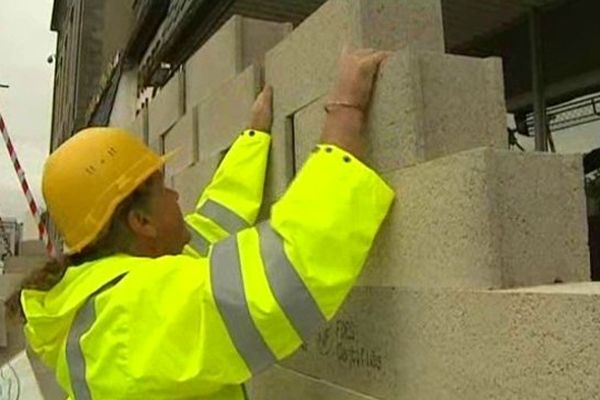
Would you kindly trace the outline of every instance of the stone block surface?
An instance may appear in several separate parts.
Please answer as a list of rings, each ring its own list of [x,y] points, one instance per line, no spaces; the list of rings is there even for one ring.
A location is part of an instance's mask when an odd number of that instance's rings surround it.
[[[256,400],[333,400],[377,400],[376,398],[364,395],[349,389],[287,369],[277,366],[275,366],[260,374],[256,377],[247,385],[248,393],[251,399]]]
[[[291,130],[288,119],[300,109],[326,93],[335,78],[337,60],[344,44],[390,50],[396,50],[409,45],[421,49],[443,52],[444,45],[441,5],[439,0],[412,1],[408,0],[389,1],[385,0],[330,0],[309,17],[284,40],[267,53],[265,64],[266,82],[274,86],[274,98],[273,153],[268,177],[266,198],[275,199],[281,195],[293,175]]]
[[[208,158],[202,159],[197,162],[193,165],[178,173],[173,176],[173,187],[179,194],[179,203],[184,214],[189,213],[194,211],[198,199],[203,190],[211,181],[215,171],[225,155],[225,151],[214,155]]]
[[[25,255],[6,258],[4,269],[5,274],[8,273],[27,273],[43,268],[48,260],[48,256],[39,254],[41,255]],[[2,278],[6,275],[0,275],[0,281],[2,281]],[[1,283],[0,287],[2,287]]]
[[[483,148],[464,152],[386,174],[384,178],[397,192],[397,199],[377,238],[360,283],[371,286],[493,288],[505,288],[553,283],[586,281],[590,279],[590,271],[581,156],[525,153]]]
[[[190,166],[198,159],[197,111],[194,107],[180,119],[164,136],[164,152],[168,153],[177,149],[176,155],[167,162],[165,166],[165,176],[170,177]]]
[[[292,31],[293,27],[291,23],[283,23],[263,20],[245,17],[241,17],[241,37],[242,69],[253,64],[263,65],[265,56],[267,52],[281,41]]]
[[[146,144],[148,144],[148,109],[145,107],[140,110],[136,116],[125,128],[141,140]]]
[[[260,87],[260,66],[250,66],[238,76],[222,85],[214,94],[206,98],[198,104],[199,153],[201,158],[208,158],[228,148],[243,129],[247,128],[250,120],[252,106]]]
[[[427,290],[363,287],[354,290],[338,316],[289,361],[284,362],[286,367],[383,399],[458,399],[592,399],[597,395],[600,372],[596,367],[600,351],[597,333],[600,327],[597,311],[600,306],[600,285],[587,283],[552,286],[541,290],[483,291]]]
[[[330,86],[336,72],[337,60],[344,44],[390,50],[396,50],[409,45],[416,48],[441,52],[444,50],[440,0],[426,0],[422,1],[400,0],[392,2],[385,0],[330,0],[309,17],[284,40],[267,53],[265,65],[266,81],[273,85],[277,93],[275,104],[280,112],[290,114],[320,95]]]
[[[219,90],[220,85],[232,79],[252,63],[261,61],[267,51],[287,35],[291,29],[290,25],[286,23],[277,23],[238,16],[234,16],[222,26],[196,53],[189,58],[185,65],[186,75],[186,107],[189,108]]]
[[[148,109],[148,124],[149,143],[154,143],[162,135],[171,128],[184,113],[183,93],[183,84],[184,80],[182,71],[179,71],[165,84],[157,95],[150,101]]]
[[[506,112],[502,76],[502,67],[499,59],[479,59],[406,49],[396,53],[388,59],[379,74],[373,97],[365,134],[368,138],[369,146],[366,157],[366,162],[381,173],[472,148],[487,146],[506,148]],[[323,96],[294,114],[294,145],[296,170],[301,166],[314,146],[318,141],[326,115],[323,107],[328,100],[328,96]]]

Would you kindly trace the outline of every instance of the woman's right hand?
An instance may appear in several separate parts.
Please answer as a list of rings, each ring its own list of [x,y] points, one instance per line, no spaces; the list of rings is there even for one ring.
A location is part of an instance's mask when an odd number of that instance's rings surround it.
[[[339,73],[337,81],[330,95],[327,105],[328,113],[321,137],[321,142],[336,145],[358,157],[362,158],[366,145],[366,141],[361,135],[365,119],[365,115],[371,98],[375,76],[381,63],[389,56],[389,52],[370,49],[351,50],[345,46],[339,60]]]

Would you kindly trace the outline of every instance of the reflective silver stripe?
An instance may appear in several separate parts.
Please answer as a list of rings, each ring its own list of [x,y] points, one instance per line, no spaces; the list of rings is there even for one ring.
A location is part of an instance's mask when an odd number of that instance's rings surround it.
[[[209,199],[197,210],[197,213],[211,219],[229,233],[232,234],[250,226],[245,220],[229,209],[218,203]]]
[[[125,273],[105,285],[91,295],[77,312],[72,324],[67,340],[66,353],[67,362],[74,396],[74,400],[92,400],[90,390],[86,380],[86,366],[80,341],[82,336],[88,331],[96,320],[95,303],[95,299],[99,294],[118,283],[125,275]]]
[[[252,320],[244,288],[237,239],[237,235],[233,235],[217,243],[213,248],[211,255],[211,281],[213,293],[217,307],[224,321],[230,336],[237,350],[253,375],[276,363],[276,359]]]
[[[191,235],[191,240],[189,244],[193,247],[195,251],[199,253],[202,256],[206,257],[209,251],[210,243],[204,236],[197,232],[193,227],[187,226],[187,228]]]
[[[314,335],[320,326],[325,323],[326,319],[317,303],[285,253],[283,240],[272,228],[267,220],[258,226],[260,241],[261,253],[267,277],[271,290],[288,319],[302,339],[306,341]]]

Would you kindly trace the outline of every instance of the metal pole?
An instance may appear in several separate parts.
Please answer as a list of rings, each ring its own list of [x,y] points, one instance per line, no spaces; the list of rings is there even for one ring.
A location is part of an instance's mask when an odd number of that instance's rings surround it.
[[[545,99],[545,93],[543,67],[543,56],[541,36],[541,14],[539,9],[534,7],[530,9],[529,15],[530,35],[530,46],[532,70],[533,95],[535,127],[535,149],[538,151],[548,151],[547,117]]]
[[[4,88],[8,89],[10,86],[6,84],[0,84],[0,88]]]

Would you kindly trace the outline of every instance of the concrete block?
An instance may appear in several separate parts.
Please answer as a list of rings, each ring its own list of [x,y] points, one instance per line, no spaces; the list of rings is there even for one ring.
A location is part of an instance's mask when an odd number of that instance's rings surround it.
[[[281,196],[294,173],[290,117],[302,108],[327,92],[336,77],[338,57],[344,44],[390,50],[396,50],[410,45],[416,48],[440,52],[444,51],[441,1],[437,0],[414,1],[410,0],[330,0],[309,17],[284,40],[267,53],[265,60],[265,81],[274,87],[274,99],[273,152],[267,180],[266,198],[273,200]]]
[[[165,84],[157,95],[150,101],[148,109],[148,125],[149,143],[154,143],[162,135],[171,128],[184,113],[184,97],[183,93],[184,76],[182,71],[179,71]]]
[[[238,16],[234,16],[195,53],[190,57],[185,66],[186,74],[186,107],[193,106],[216,91],[224,83],[232,79],[254,62],[261,61],[266,51],[272,47],[290,32],[291,28],[290,24],[264,21]]]
[[[408,289],[363,287],[354,289],[338,317],[290,360],[283,363],[287,367],[383,399],[448,399],[591,399],[597,397],[600,372],[596,365],[600,355],[600,343],[597,338],[600,322],[596,312],[600,306],[600,284],[589,283],[552,286],[541,290],[535,288],[507,291],[412,290]]]
[[[170,177],[190,166],[198,160],[198,134],[197,111],[194,107],[182,117],[164,136],[164,152],[168,153],[177,149],[177,154],[166,163],[165,168],[165,176]]]
[[[47,253],[44,242],[45,241],[39,240],[32,239],[34,240],[25,240],[21,241],[19,249],[19,255],[24,256],[46,256]]]
[[[154,151],[158,154],[164,154],[164,137],[165,136],[161,135],[159,137],[149,143],[148,146]]]
[[[28,275],[33,269],[28,270],[14,271],[7,272],[1,275],[0,276],[0,303],[1,303],[7,300],[16,292],[20,290],[22,282],[26,279]]]
[[[589,281],[590,273],[582,163],[580,156],[525,153],[483,148],[464,152],[386,174],[384,178],[397,190],[398,197],[376,240],[360,283],[371,286],[486,288],[505,288],[561,282]]]
[[[369,141],[366,162],[380,172],[389,171],[464,150],[484,146],[507,148],[506,113],[502,76],[502,67],[500,59],[481,59],[404,49],[390,57],[380,71],[373,97],[365,134]],[[326,115],[323,106],[329,100],[328,96],[323,96],[298,112],[294,116],[294,142],[296,170],[300,168],[319,138]]]
[[[47,261],[48,261],[48,257],[45,255],[22,255],[24,256],[9,257],[5,262],[4,271],[6,274],[11,273],[26,273],[37,270],[43,268]],[[0,280],[1,280],[4,275],[1,275]]]
[[[148,144],[148,109],[145,107],[139,111],[134,120],[131,121],[129,125],[125,126],[125,128],[141,140],[146,144]]]
[[[330,0],[309,17],[284,40],[267,53],[265,66],[266,80],[276,88],[275,104],[279,111],[290,114],[320,95],[329,87],[335,75],[338,56],[344,44],[390,50],[397,50],[408,45],[420,49],[444,52],[444,45],[441,6],[440,0],[425,0],[421,1],[399,0],[392,2],[385,0]]]
[[[203,190],[211,181],[215,171],[225,155],[225,150],[208,158],[202,159],[192,166],[178,173],[173,176],[173,187],[179,194],[179,203],[184,215],[194,211],[198,199]]]
[[[251,117],[251,108],[260,88],[260,66],[251,66],[238,76],[224,84],[212,95],[206,98],[198,104],[198,121],[200,158],[208,158],[220,152],[229,147],[242,130],[247,128]]]
[[[303,374],[287,369],[275,366],[255,377],[250,383],[246,385],[250,398],[257,400],[329,400],[333,399],[338,400],[377,400],[376,398],[364,395],[352,390]]]
[[[268,21],[245,17],[241,17],[241,35],[242,69],[253,64],[263,65],[265,54],[294,30],[292,23],[284,23]]]

